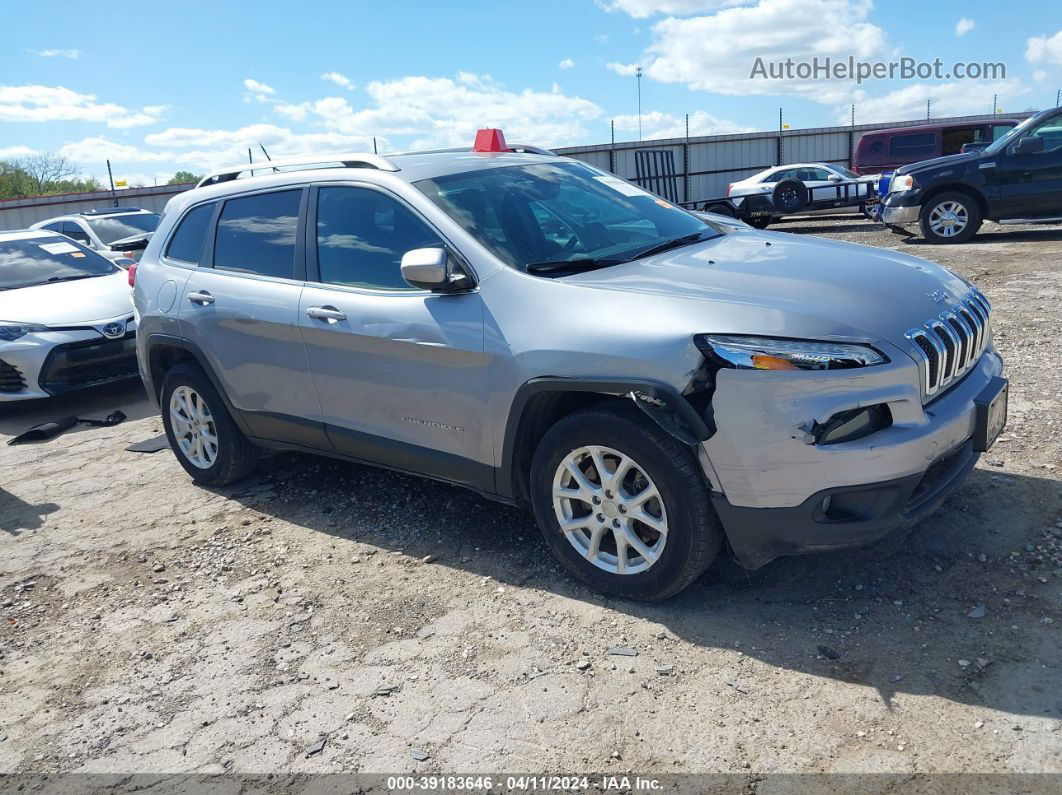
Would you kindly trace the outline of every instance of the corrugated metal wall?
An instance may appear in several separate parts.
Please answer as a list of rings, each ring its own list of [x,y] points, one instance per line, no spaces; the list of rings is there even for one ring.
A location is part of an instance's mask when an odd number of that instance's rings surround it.
[[[181,185],[123,189],[112,195],[110,191],[37,197],[25,199],[13,199],[0,201],[0,231],[23,229],[36,222],[57,216],[97,209],[103,209],[114,206],[116,195],[118,204],[123,207],[136,207],[161,212],[171,197],[194,186],[187,184]]]
[[[632,142],[554,149],[557,154],[578,159],[638,183],[635,152],[639,150],[667,150],[672,152],[678,177],[679,202],[697,202],[723,196],[728,184],[775,165],[800,162],[828,162],[849,165],[860,136],[866,131],[929,124],[946,124],[998,119],[1022,119],[1032,114],[1020,113],[1003,116],[983,115],[824,128],[751,133]]]

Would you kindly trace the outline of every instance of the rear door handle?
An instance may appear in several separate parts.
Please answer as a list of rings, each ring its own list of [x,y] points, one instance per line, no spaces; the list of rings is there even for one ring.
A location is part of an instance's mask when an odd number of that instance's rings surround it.
[[[213,304],[215,302],[215,298],[208,292],[204,291],[198,292],[194,291],[187,293],[186,297],[189,301],[196,304],[203,305]]]
[[[311,319],[322,320],[329,322],[335,322],[347,320],[346,314],[331,306],[312,306],[307,308],[306,313]]]

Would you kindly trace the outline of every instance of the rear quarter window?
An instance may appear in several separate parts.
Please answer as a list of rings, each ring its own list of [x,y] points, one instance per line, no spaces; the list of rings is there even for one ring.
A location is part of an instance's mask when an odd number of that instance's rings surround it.
[[[889,150],[890,155],[907,157],[914,156],[928,155],[934,152],[936,144],[936,134],[931,132],[900,135],[895,135],[890,139]]]
[[[175,232],[168,243],[165,255],[170,258],[189,263],[199,263],[209,224],[215,209],[214,202],[195,207],[185,214],[178,224]]]

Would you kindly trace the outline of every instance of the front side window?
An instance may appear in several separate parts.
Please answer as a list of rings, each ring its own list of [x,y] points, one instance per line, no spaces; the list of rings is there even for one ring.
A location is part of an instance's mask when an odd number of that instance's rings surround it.
[[[199,263],[210,221],[213,216],[215,209],[215,203],[209,203],[192,208],[181,220],[166,249],[166,256],[187,263]]]
[[[294,264],[301,190],[288,190],[231,199],[225,202],[217,226],[214,251],[214,268],[289,279],[294,278]]]
[[[319,276],[321,283],[389,290],[416,290],[402,278],[400,267],[402,256],[410,250],[429,247],[441,247],[445,244],[424,222],[397,200],[376,190],[352,187],[323,187],[318,190],[316,239]]]
[[[575,269],[610,265],[633,260],[661,246],[682,245],[722,234],[721,230],[665,200],[619,178],[581,163],[561,162],[491,168],[442,176],[413,183],[428,197],[501,260],[511,266],[535,272],[542,266],[565,264]]]
[[[55,236],[0,240],[0,290],[7,290],[50,283],[54,283],[107,275],[120,269],[98,254],[67,239]]]
[[[89,219],[88,224],[99,239],[105,246],[117,240],[155,231],[160,221],[160,216],[155,213],[139,213],[107,218]]]
[[[91,246],[91,241],[88,234],[78,223],[71,221],[64,221],[62,228],[62,234],[86,246]]]

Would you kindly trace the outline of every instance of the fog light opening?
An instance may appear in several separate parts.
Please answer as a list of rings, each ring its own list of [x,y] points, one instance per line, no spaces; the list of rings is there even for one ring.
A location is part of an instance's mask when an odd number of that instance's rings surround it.
[[[886,428],[892,424],[891,412],[886,404],[878,404],[871,406],[854,409],[838,413],[824,423],[816,423],[813,432],[817,444],[826,445],[853,441],[863,438]]]

